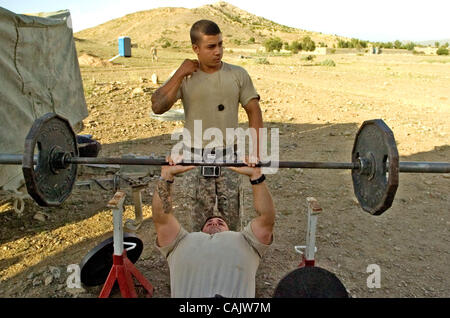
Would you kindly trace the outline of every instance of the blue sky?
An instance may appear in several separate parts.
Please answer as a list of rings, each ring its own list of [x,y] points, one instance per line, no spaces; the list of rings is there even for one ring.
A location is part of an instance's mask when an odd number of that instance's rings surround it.
[[[249,12],[285,25],[328,34],[334,34],[374,41],[414,40],[412,41],[450,39],[450,0],[339,0],[305,0],[291,1],[286,0],[254,1],[230,0],[226,1]],[[28,13],[69,9],[72,15],[74,31],[78,31],[133,12],[168,6],[191,8],[218,1],[198,0],[127,0],[59,0],[0,0],[0,6],[17,13]]]

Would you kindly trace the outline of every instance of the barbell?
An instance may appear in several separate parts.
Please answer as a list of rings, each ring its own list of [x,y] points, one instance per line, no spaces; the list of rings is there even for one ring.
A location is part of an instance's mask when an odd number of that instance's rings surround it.
[[[77,165],[88,164],[152,165],[169,165],[165,160],[153,158],[125,158],[79,157],[76,136],[68,120],[54,113],[49,113],[35,120],[26,138],[23,155],[0,153],[0,164],[22,165],[22,169],[28,193],[40,206],[57,206],[63,203],[71,193],[77,176]],[[399,157],[393,133],[389,127],[380,119],[365,121],[357,132],[352,151],[351,162],[320,162],[286,161],[257,163],[258,167],[266,167],[320,169],[351,169],[354,192],[363,210],[375,215],[380,215],[392,205],[399,183],[399,172],[418,173],[450,173],[450,162],[399,162]],[[180,165],[238,167],[247,166],[242,162],[220,162],[208,163],[207,162],[181,162]]]

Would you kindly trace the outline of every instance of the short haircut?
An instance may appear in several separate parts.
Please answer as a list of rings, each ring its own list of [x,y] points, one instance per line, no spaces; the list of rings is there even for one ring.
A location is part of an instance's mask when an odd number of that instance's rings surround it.
[[[218,218],[222,220],[226,223],[227,223],[227,222],[224,217],[223,217],[219,215],[214,215],[209,217],[208,217],[203,224],[201,228],[201,232],[202,231],[204,227],[209,220],[214,218]],[[227,225],[228,227],[228,224]]]
[[[194,44],[198,44],[199,39],[200,41],[201,35],[199,34],[210,35],[216,35],[221,33],[221,31],[217,24],[215,22],[208,20],[199,20],[192,25],[190,32],[191,43]]]

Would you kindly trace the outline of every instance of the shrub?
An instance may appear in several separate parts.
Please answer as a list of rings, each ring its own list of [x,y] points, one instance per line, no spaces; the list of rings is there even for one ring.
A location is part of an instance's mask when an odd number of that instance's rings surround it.
[[[403,46],[402,47],[402,48],[412,51],[414,49],[415,45],[413,42],[410,42],[408,43]]]
[[[348,42],[341,39],[339,39],[338,42],[337,47],[340,48],[348,48]]]
[[[315,42],[308,36],[304,36],[301,45],[303,50],[308,51],[314,51],[315,49]]]
[[[250,39],[248,41],[249,44],[251,44],[255,43],[255,38],[254,37],[250,37]]]
[[[449,55],[449,50],[445,47],[443,46],[439,48],[436,52],[437,55]]]
[[[398,40],[397,39],[394,43],[394,48],[396,49],[400,49],[402,47],[402,43]]]
[[[276,37],[277,38],[271,38],[265,41],[264,43],[264,47],[265,47],[267,52],[271,52],[275,50],[281,50],[283,44],[280,38]]]
[[[293,41],[289,47],[289,49],[292,53],[296,54],[300,51],[302,50],[302,44],[297,41]]]
[[[316,57],[313,55],[308,55],[303,57],[302,56],[301,60],[307,61],[311,61]]]
[[[257,64],[270,64],[268,60],[265,58],[258,58],[256,61]]]
[[[163,47],[161,48],[166,48],[171,46],[171,44],[167,39],[161,46]]]
[[[241,40],[237,39],[234,39],[233,42],[234,44],[239,46],[240,44],[241,46]]]
[[[335,67],[336,65],[334,61],[330,59],[327,59],[323,61],[319,64],[323,66],[328,66]]]

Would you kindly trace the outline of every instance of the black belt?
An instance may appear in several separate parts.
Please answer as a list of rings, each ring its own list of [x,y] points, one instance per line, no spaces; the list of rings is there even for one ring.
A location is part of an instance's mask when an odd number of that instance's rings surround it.
[[[200,154],[200,151],[202,156],[206,153],[205,152],[209,154],[221,154],[224,158],[227,154],[227,150],[230,148],[223,148],[217,151],[216,152],[216,148],[207,148],[209,149],[201,148],[203,149],[193,148],[194,147],[190,148],[190,152],[194,154]],[[233,154],[236,154],[237,150],[237,146],[236,143],[233,147]]]

